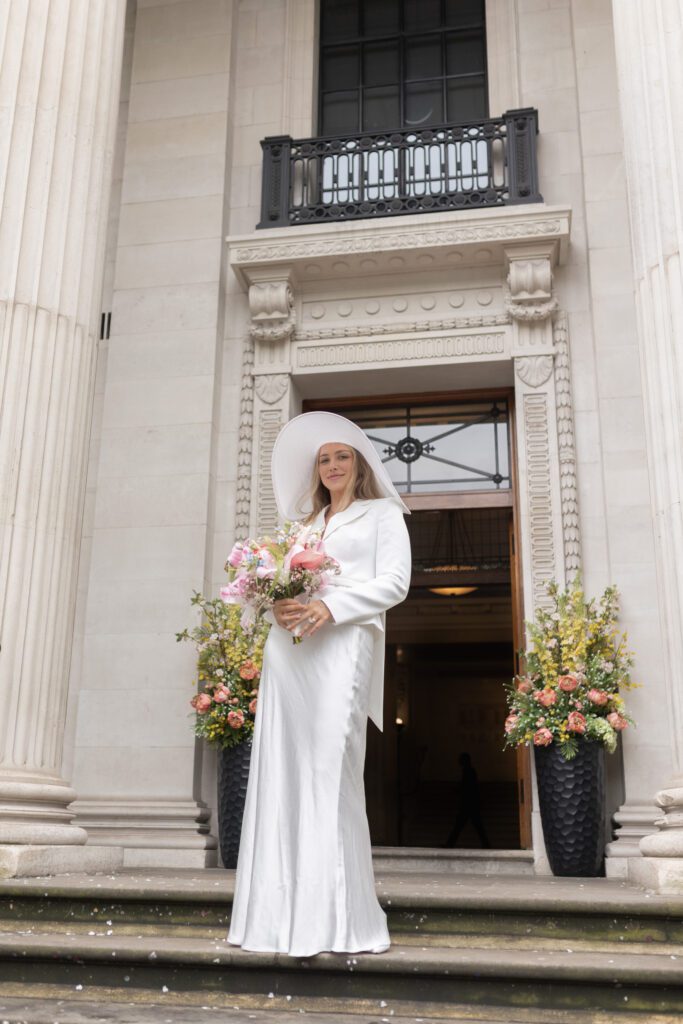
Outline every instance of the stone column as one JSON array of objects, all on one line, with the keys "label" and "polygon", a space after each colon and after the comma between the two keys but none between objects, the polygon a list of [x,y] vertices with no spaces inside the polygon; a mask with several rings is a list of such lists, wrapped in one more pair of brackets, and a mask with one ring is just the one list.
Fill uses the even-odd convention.
[{"label": "stone column", "polygon": [[613,13],[622,118],[644,398],[662,613],[673,761],[670,778],[664,778],[656,802],[665,814],[657,823],[661,832],[645,836],[639,844],[643,857],[630,860],[629,873],[634,880],[665,892],[683,892],[683,692],[680,681],[683,662],[683,525],[680,514],[683,497],[683,441],[680,416],[683,405],[683,375],[681,371],[680,340],[683,335],[683,271],[681,260],[683,225],[679,216],[683,199],[683,65],[680,58],[683,46],[683,6],[679,0],[613,0]]},{"label": "stone column", "polygon": [[0,133],[0,382],[3,398],[0,450],[2,541],[0,552],[0,620],[3,626],[0,683],[0,875],[36,874],[94,866],[111,867],[121,858],[116,850],[84,849],[87,833],[74,825],[68,806],[76,795],[61,775],[63,737],[93,389],[105,230],[121,66],[125,0],[74,0],[69,5],[41,0],[6,0],[1,18]]}]

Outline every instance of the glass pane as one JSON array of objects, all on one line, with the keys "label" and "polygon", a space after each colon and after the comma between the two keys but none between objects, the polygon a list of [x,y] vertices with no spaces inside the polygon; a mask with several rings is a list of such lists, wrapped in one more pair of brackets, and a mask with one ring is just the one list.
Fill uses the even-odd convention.
[{"label": "glass pane", "polygon": [[483,37],[478,33],[464,33],[456,35],[448,35],[446,48],[447,56],[447,71],[449,75],[457,74],[480,73],[485,72],[486,57]]},{"label": "glass pane", "polygon": [[359,130],[359,119],[358,92],[356,90],[343,92],[325,94],[322,99],[322,135],[335,135],[355,132]]},{"label": "glass pane", "polygon": [[428,29],[441,27],[441,0],[404,0],[404,27],[407,32],[423,31]]},{"label": "glass pane", "polygon": [[487,105],[486,98],[486,88],[484,76],[477,76],[461,80],[455,79],[447,81],[447,116],[449,122],[456,123],[485,118]]},{"label": "glass pane", "polygon": [[414,127],[442,123],[443,119],[442,98],[442,84],[440,80],[435,82],[428,82],[409,84],[405,86],[405,121],[407,126]]},{"label": "glass pane", "polygon": [[365,45],[363,57],[363,82],[365,86],[370,86],[394,84],[399,84],[399,55],[397,42],[389,43],[373,43]]},{"label": "glass pane", "polygon": [[405,76],[407,80],[421,79],[428,78],[432,79],[442,74],[441,36],[429,36],[414,39],[406,40],[405,55],[406,55]]},{"label": "glass pane", "polygon": [[363,115],[363,131],[384,131],[400,127],[399,86],[395,85],[378,87],[364,90]]},{"label": "glass pane", "polygon": [[366,36],[390,34],[399,30],[399,0],[364,0],[362,5],[363,31]]},{"label": "glass pane", "polygon": [[467,27],[479,24],[483,24],[485,19],[484,0],[446,0],[446,23],[448,26],[463,27]]},{"label": "glass pane", "polygon": [[478,401],[453,405],[400,407],[386,410],[347,410],[346,414],[361,426],[373,442],[392,480],[400,491],[423,492],[509,489],[511,485],[508,448],[508,410],[505,402]]},{"label": "glass pane", "polygon": [[322,32],[322,38],[326,41],[337,41],[343,39],[355,38],[360,34],[359,17],[359,0],[322,0],[321,10]]},{"label": "glass pane", "polygon": [[359,81],[359,50],[357,46],[338,48],[326,48],[322,55],[322,88],[326,91],[339,91],[344,89],[357,88]]}]

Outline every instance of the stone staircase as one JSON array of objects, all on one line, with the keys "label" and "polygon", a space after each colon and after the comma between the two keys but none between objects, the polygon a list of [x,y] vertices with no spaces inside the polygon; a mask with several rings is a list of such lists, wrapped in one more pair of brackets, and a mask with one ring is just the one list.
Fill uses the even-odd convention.
[{"label": "stone staircase", "polygon": [[[387,954],[322,955],[305,959],[245,952],[225,944],[230,913],[233,873],[221,870],[161,872],[147,870],[107,876],[72,876],[0,881],[0,1020],[68,1024],[89,1020],[191,1024],[198,1020],[289,1022],[305,1013],[311,1022],[453,1021],[481,1024],[605,1024],[616,1020],[653,1024],[680,1021],[683,1014],[683,901],[651,895],[620,882],[408,871],[378,871],[378,892],[389,917],[393,943]],[[100,1015],[85,1016],[88,1007],[98,1006]]]}]

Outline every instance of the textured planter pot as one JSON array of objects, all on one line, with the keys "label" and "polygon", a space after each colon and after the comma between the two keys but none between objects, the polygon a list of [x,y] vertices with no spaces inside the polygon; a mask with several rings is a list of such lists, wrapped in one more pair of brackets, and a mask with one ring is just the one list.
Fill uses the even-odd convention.
[{"label": "textured planter pot", "polygon": [[541,818],[547,855],[554,875],[592,877],[601,874],[604,850],[605,796],[605,750],[601,743],[580,741],[578,753],[574,759],[565,762],[556,743],[544,748],[534,747]]},{"label": "textured planter pot", "polygon": [[237,863],[250,763],[252,743],[250,739],[228,749],[220,749],[218,753],[218,808],[219,840],[222,860],[225,868],[235,868]]}]

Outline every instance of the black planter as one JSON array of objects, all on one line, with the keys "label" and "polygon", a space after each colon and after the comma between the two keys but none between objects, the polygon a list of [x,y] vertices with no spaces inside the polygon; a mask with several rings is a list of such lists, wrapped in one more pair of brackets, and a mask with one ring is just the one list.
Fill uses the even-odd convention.
[{"label": "black planter", "polygon": [[605,752],[602,743],[580,740],[577,756],[568,762],[564,760],[556,744],[534,748],[541,818],[547,854],[554,876],[569,876],[594,877],[601,873],[604,851],[605,803]]},{"label": "black planter", "polygon": [[250,738],[229,749],[220,749],[218,753],[218,808],[219,840],[222,860],[225,868],[235,868],[237,863],[250,763],[252,743]]}]

